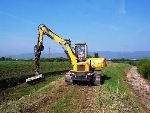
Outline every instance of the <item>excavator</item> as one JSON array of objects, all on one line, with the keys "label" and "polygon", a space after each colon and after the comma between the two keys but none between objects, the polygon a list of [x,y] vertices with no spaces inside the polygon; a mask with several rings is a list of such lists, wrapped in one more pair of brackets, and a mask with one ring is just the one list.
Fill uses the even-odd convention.
[{"label": "excavator", "polygon": [[36,79],[43,78],[44,78],[44,75],[40,74],[39,75],[40,61],[40,57],[41,53],[44,49],[43,42],[43,36],[45,35],[47,36],[54,41],[62,46],[65,52],[69,58],[72,66],[71,65],[71,70],[65,74],[65,82],[68,84],[74,84],[78,81],[88,81],[95,84],[96,85],[100,85],[101,79],[101,70],[107,66],[106,59],[104,58],[87,58],[87,44],[85,43],[79,43],[75,44],[74,49],[71,47],[71,43],[70,39],[65,39],[61,37],[56,34],[50,29],[44,25],[42,24],[40,24],[38,28],[38,31],[39,33],[37,45],[35,47],[35,76],[26,79],[26,82],[29,82]]}]

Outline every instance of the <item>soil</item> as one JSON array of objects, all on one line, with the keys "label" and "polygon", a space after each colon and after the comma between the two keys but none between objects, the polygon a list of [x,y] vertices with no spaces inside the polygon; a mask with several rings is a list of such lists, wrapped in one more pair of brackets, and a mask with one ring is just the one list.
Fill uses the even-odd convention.
[{"label": "soil", "polygon": [[137,69],[137,67],[133,66],[128,72],[127,74],[126,81],[129,86],[133,91],[138,98],[141,102],[144,107],[146,108],[149,113],[150,111],[150,83],[143,78],[142,77],[138,72]]},{"label": "soil", "polygon": [[74,85],[76,93],[75,97],[73,97],[70,104],[71,108],[75,107],[74,109],[74,113],[94,113],[96,110],[95,95],[95,91],[96,93],[95,88],[97,86],[80,86],[76,85],[75,87]]}]

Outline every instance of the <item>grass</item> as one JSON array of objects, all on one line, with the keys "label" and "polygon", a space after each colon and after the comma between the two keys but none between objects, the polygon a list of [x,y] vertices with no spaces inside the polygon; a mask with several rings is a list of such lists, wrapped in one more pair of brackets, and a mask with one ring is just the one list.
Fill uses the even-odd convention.
[{"label": "grass", "polygon": [[113,64],[109,66],[105,69],[104,68],[103,72],[102,72],[104,76],[103,77],[105,80],[103,85],[101,86],[103,87],[97,87],[96,90],[97,105],[104,106],[105,106],[107,110],[108,108],[108,112],[134,112],[139,111],[139,113],[143,113],[144,112],[141,106],[138,101],[137,101],[135,97],[126,85],[124,81],[125,75],[126,77],[125,70],[126,70],[131,67],[129,66],[131,65],[124,63],[113,63]]},{"label": "grass", "polygon": [[104,86],[105,84],[105,86],[110,92],[119,93],[125,93],[129,90],[126,89],[128,88],[124,86],[123,81],[126,74],[125,73],[125,69],[129,68],[130,66],[130,65],[122,63],[117,63],[119,64],[115,64],[109,67],[104,70],[103,71],[104,76],[108,77],[109,79],[110,80],[106,80]]},{"label": "grass", "polygon": [[[25,76],[28,75],[34,74],[34,61],[0,61],[0,80],[7,79],[14,77],[20,78]],[[59,70],[63,70],[70,69],[70,63],[65,61],[66,62],[41,62],[40,72],[42,73],[43,72],[47,72]]]},{"label": "grass", "polygon": [[0,93],[0,98],[1,96],[0,101],[1,99],[0,106],[0,111],[5,113],[6,112],[17,112],[22,108],[26,107],[26,106],[31,104],[35,102],[45,94],[50,91],[55,83],[55,81],[63,79],[63,76],[61,75],[59,76],[55,76],[46,78],[44,81],[39,83],[40,84],[33,85],[29,85],[25,83],[15,87],[5,90]]},{"label": "grass", "polygon": [[61,99],[54,103],[50,106],[49,107],[47,112],[50,113],[62,113],[63,110],[67,110],[68,111],[65,111],[69,113],[73,111],[71,110],[69,104],[71,100],[71,98],[75,95],[74,88],[72,88],[68,91],[67,91],[65,95],[63,95],[65,96],[61,98]]}]

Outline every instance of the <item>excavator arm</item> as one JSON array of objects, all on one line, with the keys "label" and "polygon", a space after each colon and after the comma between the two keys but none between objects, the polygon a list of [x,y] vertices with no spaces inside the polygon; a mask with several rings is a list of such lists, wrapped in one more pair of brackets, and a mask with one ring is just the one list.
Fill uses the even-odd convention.
[{"label": "excavator arm", "polygon": [[71,64],[74,65],[76,64],[77,60],[77,58],[71,48],[71,41],[69,40],[64,39],[59,36],[52,31],[53,30],[48,29],[45,25],[41,24],[38,28],[39,33],[38,42],[36,46],[35,47],[35,69],[36,67],[35,72],[37,74],[39,74],[40,60],[41,50],[42,52],[44,48],[43,43],[43,36],[46,35],[56,42],[63,46],[65,46],[66,49],[65,52],[70,59],[71,60]]}]

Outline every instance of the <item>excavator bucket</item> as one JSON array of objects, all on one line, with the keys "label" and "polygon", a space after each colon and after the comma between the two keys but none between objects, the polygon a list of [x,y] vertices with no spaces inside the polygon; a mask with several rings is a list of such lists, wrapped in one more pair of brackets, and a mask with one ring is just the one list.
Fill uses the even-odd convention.
[{"label": "excavator bucket", "polygon": [[32,81],[36,81],[44,78],[44,75],[40,74],[38,75],[36,75],[32,77],[26,79],[27,84],[28,83]]},{"label": "excavator bucket", "polygon": [[44,47],[42,44],[39,48],[40,49],[36,49],[39,47],[36,45],[34,46],[35,58],[35,76],[33,76],[29,78],[26,79],[26,82],[29,83],[33,81],[33,82],[36,81],[40,80],[44,78],[44,75],[40,74],[39,74],[40,60],[41,51],[43,51]]}]

